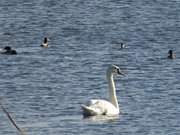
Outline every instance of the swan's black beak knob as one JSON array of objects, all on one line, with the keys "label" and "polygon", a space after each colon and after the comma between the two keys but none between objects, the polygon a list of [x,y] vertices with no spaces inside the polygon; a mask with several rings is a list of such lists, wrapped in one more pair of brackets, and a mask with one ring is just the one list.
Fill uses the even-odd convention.
[{"label": "swan's black beak knob", "polygon": [[117,73],[120,75],[126,76],[125,75],[119,68]]}]

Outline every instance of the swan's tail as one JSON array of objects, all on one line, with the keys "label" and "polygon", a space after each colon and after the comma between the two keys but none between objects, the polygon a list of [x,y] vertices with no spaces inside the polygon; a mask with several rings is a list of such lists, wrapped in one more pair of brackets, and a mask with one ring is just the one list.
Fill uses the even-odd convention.
[{"label": "swan's tail", "polygon": [[83,111],[83,115],[86,117],[89,116],[93,116],[98,114],[97,110],[94,108],[84,105],[81,106]]}]

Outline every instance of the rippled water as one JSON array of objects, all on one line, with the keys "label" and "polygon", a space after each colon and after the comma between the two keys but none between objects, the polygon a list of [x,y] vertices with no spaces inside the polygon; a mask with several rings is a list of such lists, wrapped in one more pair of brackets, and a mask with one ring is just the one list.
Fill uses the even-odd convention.
[{"label": "rippled water", "polygon": [[[0,92],[1,101],[20,127],[24,129],[27,135],[69,135],[73,134],[86,135],[119,135],[152,135],[156,134],[161,135],[176,135],[180,133],[180,82],[180,62],[178,54],[180,53],[179,45],[180,43],[180,1],[176,0],[141,0],[137,1],[133,0],[99,0],[84,1],[82,0],[69,0],[63,1],[53,0],[32,0],[28,2],[24,0],[13,0],[12,2],[5,0],[0,0],[0,34],[1,48],[7,45],[17,49],[18,56],[0,55]],[[107,84],[105,76],[106,68],[111,64],[116,64],[120,66],[127,76],[123,77],[116,77],[116,83],[118,99],[121,110],[119,117],[111,118],[99,118],[83,119],[81,112],[80,105],[92,98],[107,98]],[[12,125],[1,109],[0,112],[0,134],[5,135],[18,135],[17,131]],[[50,48],[40,48],[39,46],[46,35],[50,40]],[[167,59],[167,53],[169,49],[173,49],[177,55],[177,59],[171,60]],[[128,47],[124,49],[120,49],[119,42],[124,42]]]}]

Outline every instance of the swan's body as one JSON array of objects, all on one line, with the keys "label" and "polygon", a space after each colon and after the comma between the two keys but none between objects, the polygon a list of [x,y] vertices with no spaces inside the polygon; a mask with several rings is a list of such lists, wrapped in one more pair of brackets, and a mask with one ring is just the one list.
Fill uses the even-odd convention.
[{"label": "swan's body", "polygon": [[47,37],[45,37],[43,43],[42,42],[41,47],[43,47],[47,48],[48,46],[48,41]]},{"label": "swan's body", "polygon": [[90,104],[86,105],[82,105],[83,113],[84,116],[88,116],[101,115],[114,115],[119,114],[119,108],[117,108],[111,103],[108,101],[99,99],[97,100],[92,100],[91,99]]},{"label": "swan's body", "polygon": [[112,65],[109,69],[108,67],[107,74],[107,78],[109,86],[109,101],[103,100],[102,99],[98,99],[90,100],[88,104],[86,105],[82,105],[83,115],[86,116],[103,115],[115,115],[119,114],[120,110],[119,112],[119,107],[117,99],[116,94],[115,86],[113,76],[115,74],[122,74],[122,73],[119,68],[120,67],[118,67],[114,65]]}]

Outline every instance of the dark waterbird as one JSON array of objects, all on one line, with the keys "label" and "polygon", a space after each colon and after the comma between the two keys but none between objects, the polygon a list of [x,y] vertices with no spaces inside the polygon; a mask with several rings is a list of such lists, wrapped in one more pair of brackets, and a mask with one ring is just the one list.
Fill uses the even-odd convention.
[{"label": "dark waterbird", "polygon": [[48,39],[49,38],[45,37],[43,43],[42,42],[41,47],[47,48],[48,46]]},{"label": "dark waterbird", "polygon": [[3,54],[12,55],[16,55],[17,54],[16,50],[13,49],[9,46],[5,46],[4,48],[0,50],[0,53]]},{"label": "dark waterbird", "polygon": [[175,52],[174,54],[173,50],[169,50],[168,55],[169,53],[168,58],[171,59],[175,59],[176,57]]}]

